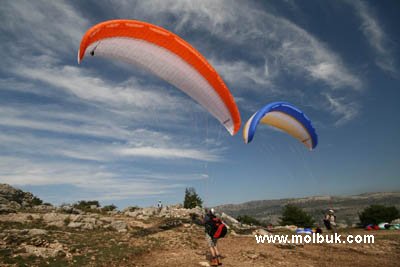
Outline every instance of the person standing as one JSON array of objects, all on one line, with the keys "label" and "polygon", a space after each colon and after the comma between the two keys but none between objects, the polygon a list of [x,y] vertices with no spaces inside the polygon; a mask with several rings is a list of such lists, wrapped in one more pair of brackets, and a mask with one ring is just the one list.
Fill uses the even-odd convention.
[{"label": "person standing", "polygon": [[221,258],[217,245],[217,243],[218,239],[213,237],[213,233],[215,228],[215,221],[219,219],[215,216],[215,211],[212,207],[210,210],[206,210],[206,214],[204,218],[205,232],[206,240],[211,253],[212,258],[210,264],[211,266],[215,266],[222,265]]},{"label": "person standing", "polygon": [[160,213],[161,211],[163,206],[161,200],[159,200],[157,204],[158,210]]},{"label": "person standing", "polygon": [[331,208],[325,216],[323,221],[328,231],[329,230],[333,230],[331,231],[336,232],[336,215],[335,215],[333,210]]}]

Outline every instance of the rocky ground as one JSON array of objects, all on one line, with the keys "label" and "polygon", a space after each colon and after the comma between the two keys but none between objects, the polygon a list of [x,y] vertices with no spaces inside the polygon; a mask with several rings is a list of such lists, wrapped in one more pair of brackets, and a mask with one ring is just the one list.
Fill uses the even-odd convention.
[{"label": "rocky ground", "polygon": [[[203,212],[201,208],[185,209],[178,205],[165,207],[161,210],[154,208],[128,208],[123,211],[105,211],[95,207],[82,211],[73,206],[65,205],[60,208],[42,204],[31,194],[16,190],[8,186],[0,185],[0,266],[164,266],[208,266],[209,255],[204,236],[204,227],[199,224]],[[369,232],[359,229],[341,229],[341,234],[375,234],[375,244],[357,244],[335,245],[330,244],[308,245],[289,245],[257,244],[254,234],[270,234],[264,229],[243,225],[227,214],[221,214],[221,217],[230,229],[228,236],[218,241],[223,258],[223,266],[400,266],[400,231],[388,230]],[[270,229],[274,233],[293,234],[294,226]]]},{"label": "rocky ground", "polygon": [[[7,266],[193,266],[208,266],[208,256],[203,227],[191,222],[190,216],[183,216],[172,218],[153,216],[145,219],[141,219],[123,214],[105,216],[97,214],[71,215],[59,213],[20,213],[0,215],[0,266]],[[223,262],[225,266],[330,266],[334,264],[340,266],[397,266],[400,259],[400,231],[375,231],[376,243],[372,244],[333,245],[329,244],[294,246],[281,246],[269,244],[257,244],[253,234],[238,235],[233,230],[227,237],[219,241],[220,250],[224,257]],[[343,230],[345,234],[366,234],[363,229]],[[193,211],[181,209],[181,213],[189,214]]]}]

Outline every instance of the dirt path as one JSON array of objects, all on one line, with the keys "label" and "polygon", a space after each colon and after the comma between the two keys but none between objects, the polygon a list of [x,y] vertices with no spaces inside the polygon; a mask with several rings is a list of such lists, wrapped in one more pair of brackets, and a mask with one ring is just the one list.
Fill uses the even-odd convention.
[{"label": "dirt path", "polygon": [[[375,244],[347,244],[343,245],[339,244],[334,245],[330,244],[307,245],[290,249],[280,248],[274,245],[268,244],[257,245],[254,237],[229,236],[220,240],[218,245],[223,256],[223,266],[252,266],[256,267],[261,266],[365,266],[399,266],[400,258],[400,235],[399,231],[383,232],[374,232],[376,239]],[[207,249],[201,229],[176,229],[172,231],[167,231],[159,234],[158,238],[166,241],[162,249],[158,249],[141,259],[136,266],[208,266],[207,254]],[[357,231],[352,234],[365,234],[368,232],[362,231]]]}]

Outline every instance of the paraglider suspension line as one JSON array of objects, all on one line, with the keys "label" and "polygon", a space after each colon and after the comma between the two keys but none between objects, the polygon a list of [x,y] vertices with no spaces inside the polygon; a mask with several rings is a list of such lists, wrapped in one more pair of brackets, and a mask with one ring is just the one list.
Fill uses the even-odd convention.
[{"label": "paraglider suspension line", "polygon": [[98,46],[101,42],[99,42],[93,49],[90,53],[91,56],[94,56],[94,53]]},{"label": "paraglider suspension line", "polygon": [[225,124],[229,122],[231,120],[229,119],[226,120],[222,123]]}]

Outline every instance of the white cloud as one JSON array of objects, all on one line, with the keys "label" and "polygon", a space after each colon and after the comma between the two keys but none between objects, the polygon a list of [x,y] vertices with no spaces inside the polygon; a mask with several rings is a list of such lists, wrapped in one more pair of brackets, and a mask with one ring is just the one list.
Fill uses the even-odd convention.
[{"label": "white cloud", "polygon": [[[134,9],[128,3],[121,5],[118,11],[122,14],[134,13],[139,17],[145,18],[161,25],[168,21],[168,28],[182,34],[189,30],[203,30],[210,33],[213,37],[237,46],[241,53],[264,60],[265,64],[261,66],[255,67],[246,62],[238,60],[234,61],[216,57],[218,53],[209,48],[205,50],[204,39],[198,39],[194,44],[211,59],[217,70],[226,75],[226,79],[236,82],[250,80],[261,85],[266,85],[271,82],[271,78],[278,77],[279,72],[288,72],[292,75],[305,76],[316,81],[322,81],[335,88],[343,87],[357,89],[361,87],[362,83],[360,79],[345,66],[339,56],[329,49],[308,32],[283,17],[278,17],[266,12],[247,2],[217,1],[203,1],[194,3],[190,1],[138,1]],[[173,24],[168,17],[172,14],[176,18]]]},{"label": "white cloud", "polygon": [[332,111],[333,115],[334,114],[341,118],[335,122],[335,125],[339,126],[344,124],[352,120],[358,116],[359,112],[359,107],[357,103],[355,102],[350,102],[343,97],[334,97],[326,92],[325,96],[327,101],[328,101],[329,105],[327,108]]},{"label": "white cloud", "polygon": [[118,125],[118,122],[112,121],[111,117],[95,117],[83,114],[63,112],[56,108],[51,111],[44,109],[34,108],[26,104],[23,108],[19,106],[15,107],[0,107],[0,115],[4,118],[0,121],[0,125],[10,128],[15,128],[19,129],[43,131],[60,134],[68,134],[78,136],[84,136],[102,138],[118,139],[123,140],[129,139],[132,134],[130,131]]},{"label": "white cloud", "polygon": [[[206,161],[215,161],[219,160],[218,152],[223,151],[217,146],[213,146],[213,150],[204,149],[200,145],[196,146],[189,144],[178,142],[178,136],[173,137],[161,132],[152,131],[145,129],[137,129],[129,131],[120,128],[116,125],[109,124],[107,128],[100,124],[92,124],[89,129],[85,126],[78,127],[66,126],[62,123],[56,123],[44,121],[32,124],[32,120],[23,120],[10,118],[1,122],[0,125],[9,129],[24,127],[24,132],[17,131],[9,133],[0,133],[0,148],[2,148],[3,152],[10,151],[24,155],[37,156],[46,156],[103,162],[117,161],[128,157],[135,158],[146,158],[183,160],[188,159]],[[34,131],[49,131],[58,135],[48,135],[42,136]],[[67,136],[85,136],[91,138],[91,140],[76,138],[73,139]],[[108,140],[95,140],[94,137],[108,138]]]},{"label": "white cloud", "polygon": [[172,110],[176,107],[182,106],[185,101],[175,97],[168,95],[168,93],[161,93],[155,90],[154,87],[141,84],[135,79],[131,79],[121,84],[110,83],[97,76],[77,67],[70,66],[43,68],[33,68],[22,66],[15,69],[15,74],[31,79],[47,83],[58,88],[64,89],[85,101],[92,101],[115,107],[121,107],[126,108],[128,105],[140,109],[151,107],[155,109],[168,109]]},{"label": "white cloud", "polygon": [[118,149],[115,153],[125,156],[133,156],[154,158],[169,159],[191,159],[207,161],[217,161],[220,159],[214,154],[212,154],[206,151],[203,151],[191,149],[185,149],[181,148],[179,149],[175,148],[157,147],[135,147],[131,148],[126,148]]},{"label": "white cloud", "polygon": [[123,177],[104,166],[92,165],[79,163],[42,161],[17,157],[0,156],[0,183],[7,183],[16,186],[47,186],[51,185],[56,186],[71,186],[75,188],[73,196],[65,195],[59,195],[56,197],[51,197],[53,192],[40,196],[58,203],[80,199],[117,200],[135,197],[146,197],[157,196],[170,193],[175,189],[185,187],[187,181],[194,180],[201,180],[206,178],[202,173],[180,173],[178,172],[167,174],[137,170],[131,171],[129,175]]},{"label": "white cloud", "polygon": [[[4,23],[1,23],[0,30],[6,32],[14,37],[17,42],[14,42],[12,46],[7,47],[16,52],[19,57],[21,56],[20,51],[24,55],[30,50],[40,51],[42,54],[56,56],[56,52],[74,52],[74,54],[84,30],[88,27],[89,22],[71,6],[67,2],[61,1],[46,1],[42,0],[36,1],[23,0],[19,1],[9,1],[3,2],[0,8],[0,15]],[[14,48],[19,50],[13,50]]]},{"label": "white cloud", "polygon": [[391,74],[396,74],[397,70],[395,56],[393,55],[389,39],[371,8],[363,1],[356,0],[354,1],[347,1],[356,8],[356,13],[362,21],[361,25],[361,29],[364,35],[368,41],[371,47],[375,50],[376,56],[376,65],[384,71]]},{"label": "white cloud", "polygon": [[210,61],[211,63],[224,79],[233,86],[245,88],[249,90],[259,90],[261,86],[266,90],[270,91],[274,91],[275,87],[272,80],[273,78],[270,74],[268,68],[266,64],[262,67],[257,67],[250,64],[244,61],[236,61],[232,62],[226,61],[219,59],[211,59]]}]

